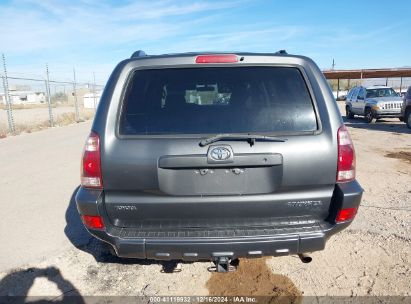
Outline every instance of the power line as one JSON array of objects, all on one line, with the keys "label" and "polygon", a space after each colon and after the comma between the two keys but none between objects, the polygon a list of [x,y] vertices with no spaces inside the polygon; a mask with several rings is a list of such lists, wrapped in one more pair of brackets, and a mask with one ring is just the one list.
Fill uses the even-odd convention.
[{"label": "power line", "polygon": [[[8,76],[7,78],[9,79],[18,80],[37,81],[40,82],[44,82],[44,79],[27,78],[17,77],[12,77]],[[48,82],[52,83],[63,84],[67,84],[71,85],[73,84],[72,80],[71,82],[67,81],[59,81],[51,80]],[[84,82],[79,82],[75,84],[83,85],[87,85],[90,83]],[[94,84],[97,86],[103,86],[105,85],[98,84]]]}]

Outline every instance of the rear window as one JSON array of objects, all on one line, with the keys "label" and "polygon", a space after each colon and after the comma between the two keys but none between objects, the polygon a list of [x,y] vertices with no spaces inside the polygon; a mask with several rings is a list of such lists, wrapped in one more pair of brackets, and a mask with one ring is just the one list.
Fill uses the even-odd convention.
[{"label": "rear window", "polygon": [[317,130],[317,123],[312,101],[306,84],[299,69],[288,67],[238,67],[234,68],[220,67],[202,68],[187,68],[136,70],[133,74],[125,93],[121,110],[119,124],[119,135],[194,134],[240,133],[311,132]]}]

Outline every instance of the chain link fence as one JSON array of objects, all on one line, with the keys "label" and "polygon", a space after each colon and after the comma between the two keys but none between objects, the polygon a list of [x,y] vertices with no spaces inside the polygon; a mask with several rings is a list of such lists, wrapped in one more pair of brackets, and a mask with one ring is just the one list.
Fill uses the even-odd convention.
[{"label": "chain link fence", "polygon": [[60,81],[49,78],[48,67],[45,70],[45,75],[44,79],[40,78],[18,77],[7,73],[4,57],[3,58],[4,71],[0,75],[0,137],[7,136],[7,134],[15,135],[24,132],[30,133],[30,132],[45,128],[65,125],[90,119],[94,116],[95,110],[100,98],[103,86],[93,82],[87,83],[75,81],[75,71],[73,74],[73,81]]},{"label": "chain link fence", "polygon": [[[72,81],[61,81],[49,78],[49,67],[45,66],[45,78],[22,77],[7,73],[6,61],[3,54],[3,70],[0,74],[0,137],[4,137],[8,134],[16,135],[25,132],[30,132],[45,128],[66,125],[71,123],[85,121],[93,117],[104,86],[94,82],[77,82],[74,69]],[[387,85],[393,87],[398,93],[406,92],[411,83],[411,77],[401,78],[380,78],[352,79],[328,80],[336,98],[344,98],[349,89],[357,85],[369,86],[374,85]]]}]

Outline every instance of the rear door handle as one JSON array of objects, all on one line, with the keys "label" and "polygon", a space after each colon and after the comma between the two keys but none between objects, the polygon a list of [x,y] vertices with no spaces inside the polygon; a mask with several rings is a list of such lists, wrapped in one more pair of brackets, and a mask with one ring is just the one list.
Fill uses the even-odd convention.
[{"label": "rear door handle", "polygon": [[208,163],[207,159],[207,155],[167,155],[159,158],[158,167],[165,169],[173,169],[196,168],[202,168],[235,167],[235,168],[242,167],[264,167],[282,165],[283,161],[282,155],[278,153],[245,153],[243,154],[234,154],[234,156],[230,162],[218,162]]}]

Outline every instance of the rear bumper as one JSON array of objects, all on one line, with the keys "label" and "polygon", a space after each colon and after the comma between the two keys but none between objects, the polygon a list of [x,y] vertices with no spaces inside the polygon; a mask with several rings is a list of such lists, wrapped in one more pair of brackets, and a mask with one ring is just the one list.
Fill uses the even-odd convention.
[{"label": "rear bumper", "polygon": [[219,257],[229,257],[230,259],[244,257],[279,256],[321,250],[325,248],[326,234],[319,232],[303,235],[299,234],[278,235],[249,237],[244,236],[233,238],[220,237],[212,238],[152,238],[142,239],[138,238],[128,239],[115,236],[101,235],[101,232],[89,231],[95,236],[111,244],[119,257],[164,260],[183,260],[187,261],[208,260],[213,260]]},{"label": "rear bumper", "polygon": [[279,227],[268,227],[244,229],[240,228],[210,229],[206,230],[196,229],[184,230],[142,231],[136,228],[119,228],[110,224],[102,207],[101,192],[80,188],[76,196],[77,207],[80,214],[97,215],[102,215],[106,226],[104,230],[88,230],[92,235],[112,245],[118,256],[129,258],[196,261],[201,260],[214,260],[220,257],[238,258],[243,257],[278,256],[302,253],[323,250],[329,237],[347,227],[351,221],[336,224],[333,220],[339,209],[345,208],[358,207],[360,203],[363,190],[357,182],[353,182],[336,185],[328,218],[321,222],[301,222]]}]

